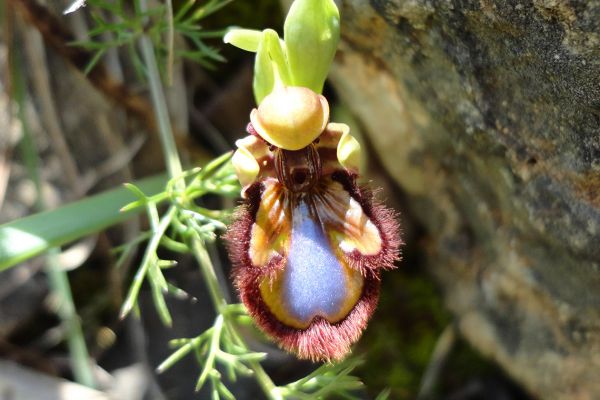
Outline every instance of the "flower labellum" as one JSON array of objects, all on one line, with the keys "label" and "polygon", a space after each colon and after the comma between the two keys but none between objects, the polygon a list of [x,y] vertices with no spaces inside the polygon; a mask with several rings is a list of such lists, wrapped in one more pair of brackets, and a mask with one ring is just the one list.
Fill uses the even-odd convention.
[{"label": "flower labellum", "polygon": [[257,324],[283,348],[301,358],[316,361],[340,360],[349,353],[351,345],[358,340],[374,310],[378,299],[381,271],[394,268],[394,262],[399,259],[399,228],[394,213],[376,201],[370,190],[357,185],[360,151],[359,143],[350,135],[348,125],[328,122],[329,107],[324,97],[307,88],[288,86],[276,89],[264,99],[259,108],[252,111],[248,131],[250,135],[235,142],[238,148],[233,158],[234,167],[243,187],[242,196],[245,202],[238,210],[237,215],[226,236],[231,259],[234,265],[233,278],[242,300]]}]

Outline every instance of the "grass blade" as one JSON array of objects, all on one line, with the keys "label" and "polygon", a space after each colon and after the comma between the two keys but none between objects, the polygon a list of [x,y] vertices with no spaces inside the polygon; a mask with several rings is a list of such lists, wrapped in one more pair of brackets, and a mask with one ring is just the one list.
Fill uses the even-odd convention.
[{"label": "grass blade", "polygon": [[[46,211],[19,219],[0,226],[0,271],[4,270],[37,255],[41,254],[53,247],[61,246],[80,238],[126,220],[144,210],[141,208],[121,213],[119,209],[124,205],[137,199],[127,188],[117,188],[71,203],[50,211]],[[146,193],[155,194],[163,190],[166,183],[165,175],[161,175],[141,180],[135,184]]]}]

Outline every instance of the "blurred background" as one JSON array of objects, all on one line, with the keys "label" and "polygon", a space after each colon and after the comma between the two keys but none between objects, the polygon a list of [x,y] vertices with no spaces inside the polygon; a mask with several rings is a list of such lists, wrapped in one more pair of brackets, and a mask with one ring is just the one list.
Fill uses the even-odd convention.
[{"label": "blurred background", "polygon": [[[353,353],[364,360],[353,372],[364,384],[357,398],[371,399],[389,387],[389,399],[598,399],[599,343],[598,337],[600,189],[599,68],[600,3],[567,5],[507,5],[502,2],[459,2],[433,6],[434,1],[341,1],[342,40],[325,94],[333,108],[332,120],[348,123],[366,151],[364,181],[382,189],[377,196],[400,213],[405,246],[399,268],[383,275],[380,305]],[[191,4],[185,16],[201,9],[197,32],[178,27],[173,36],[176,51],[171,60],[164,44],[168,29],[160,26],[165,2],[149,2],[150,18],[131,24],[147,29],[136,31],[120,22],[137,12],[129,2],[93,0],[70,14],[63,14],[73,1],[7,0],[0,1],[0,223],[8,222],[165,171],[163,153],[137,42],[145,33],[154,41],[177,145],[185,167],[198,166],[231,149],[244,132],[254,101],[252,90],[253,54],[222,44],[221,37],[226,27],[273,28],[281,34],[286,6],[277,0],[245,1],[172,1],[174,14]],[[199,367],[191,355],[159,375],[154,370],[172,352],[168,340],[197,336],[212,325],[215,315],[195,259],[162,248],[160,258],[177,260],[177,267],[165,271],[165,277],[186,294],[165,296],[173,321],[171,328],[160,322],[148,284],[141,287],[137,313],[122,320],[118,314],[143,253],[143,240],[118,267],[115,248],[138,237],[149,226],[146,217],[133,218],[63,248],[53,259],[66,274],[81,331],[91,361],[95,390],[73,383],[71,314],[60,315],[54,292],[66,283],[48,270],[49,257],[37,257],[0,272],[0,399],[203,399],[209,396],[207,389],[194,393]],[[302,378],[319,365],[297,361],[248,328],[247,339],[252,349],[269,353],[264,368],[277,385]],[[228,279],[230,264],[219,240],[208,249],[233,300],[235,296]],[[261,399],[263,395],[253,379],[243,378],[228,385],[237,399]],[[210,196],[204,202],[209,208],[232,208],[238,200]]]}]

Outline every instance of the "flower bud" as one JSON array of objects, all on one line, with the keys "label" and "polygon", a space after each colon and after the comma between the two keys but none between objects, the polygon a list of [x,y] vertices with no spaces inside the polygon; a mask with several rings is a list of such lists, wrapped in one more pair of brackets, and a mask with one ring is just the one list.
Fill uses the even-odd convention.
[{"label": "flower bud", "polygon": [[304,87],[280,87],[264,98],[258,109],[254,109],[250,116],[253,127],[261,137],[270,143],[285,150],[298,150],[304,148],[316,139],[326,127],[329,116],[329,108],[326,98]]}]

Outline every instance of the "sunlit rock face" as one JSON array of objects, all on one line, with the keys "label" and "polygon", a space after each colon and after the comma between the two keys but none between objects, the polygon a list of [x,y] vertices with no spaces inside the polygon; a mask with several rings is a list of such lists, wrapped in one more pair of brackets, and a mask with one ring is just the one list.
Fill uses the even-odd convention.
[{"label": "sunlit rock face", "polygon": [[359,119],[378,159],[406,197],[412,219],[424,228],[426,265],[441,284],[449,307],[454,311],[462,334],[483,353],[494,357],[507,372],[541,398],[580,399],[599,398],[600,340],[600,234],[600,67],[599,60],[600,1],[572,2],[543,1],[521,2],[480,1],[446,2],[386,0],[356,1],[342,2],[342,41],[331,79],[339,95]]}]

